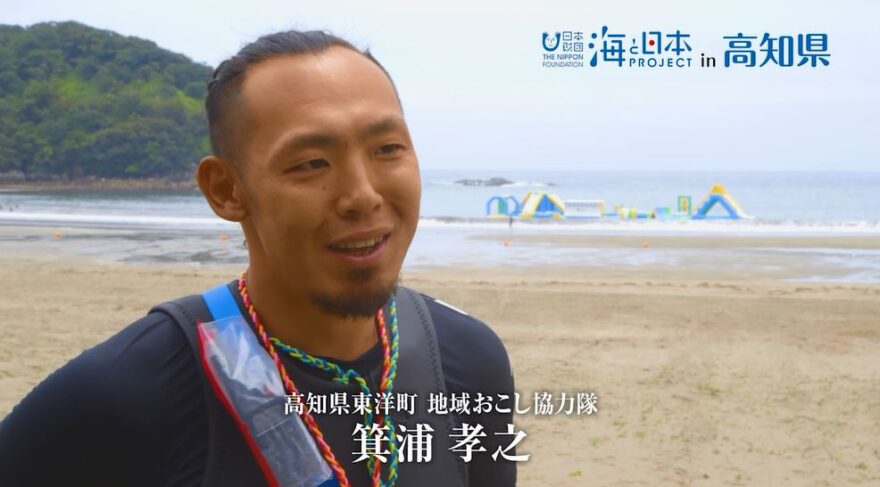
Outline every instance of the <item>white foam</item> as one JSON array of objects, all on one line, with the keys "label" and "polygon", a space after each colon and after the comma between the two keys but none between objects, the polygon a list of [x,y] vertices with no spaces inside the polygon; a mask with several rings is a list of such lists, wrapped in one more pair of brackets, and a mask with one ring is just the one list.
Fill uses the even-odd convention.
[{"label": "white foam", "polygon": [[[419,229],[442,229],[484,231],[523,234],[661,235],[671,235],[812,236],[880,236],[880,222],[858,221],[823,222],[803,221],[730,220],[697,220],[675,221],[642,220],[622,221],[609,219],[595,220],[515,220],[511,229],[507,219],[492,220],[486,219],[440,218],[424,217],[419,220]],[[106,214],[43,212],[0,212],[0,224],[13,225],[58,225],[136,227],[143,227],[163,229],[237,229],[240,225],[214,217],[187,217],[152,215]]]},{"label": "white foam", "polygon": [[511,231],[518,234],[527,233],[570,234],[613,234],[694,235],[793,235],[801,236],[820,235],[833,235],[880,236],[880,223],[864,221],[819,222],[803,221],[731,220],[697,220],[675,221],[642,220],[620,221],[603,219],[599,220],[562,221],[556,220],[535,221],[515,220],[510,230],[508,220],[422,218],[419,223],[419,228],[454,228],[480,230],[496,230]]},{"label": "white foam", "polygon": [[166,229],[170,227],[177,229],[213,229],[238,228],[238,224],[226,221],[219,218],[179,217],[144,215],[78,214],[49,213],[13,212],[0,213],[0,224],[50,225],[48,224],[86,226],[91,225],[129,227],[133,226]]}]

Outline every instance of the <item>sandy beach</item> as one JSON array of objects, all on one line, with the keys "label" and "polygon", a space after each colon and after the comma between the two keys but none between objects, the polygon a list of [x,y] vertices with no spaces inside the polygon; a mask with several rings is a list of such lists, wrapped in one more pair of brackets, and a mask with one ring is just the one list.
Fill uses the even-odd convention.
[{"label": "sandy beach", "polygon": [[[507,346],[520,394],[530,396],[537,391],[596,392],[600,411],[592,416],[517,416],[517,423],[528,435],[518,451],[532,456],[519,467],[519,485],[796,485],[880,485],[880,285],[825,282],[788,282],[784,271],[740,272],[719,257],[714,268],[629,267],[622,273],[615,266],[425,267],[405,271],[402,283],[455,305],[491,325]],[[234,278],[243,266],[144,265],[113,263],[62,253],[32,254],[20,243],[0,251],[0,279],[7,283],[0,305],[0,417],[37,383],[58,366],[143,315],[151,305]],[[593,237],[590,245],[624,245],[613,237]],[[851,240],[837,245],[874,248],[877,243]],[[829,241],[817,237],[803,246],[820,248],[829,246]],[[786,256],[782,267],[798,266],[797,257]],[[791,242],[764,242],[770,247]]]}]

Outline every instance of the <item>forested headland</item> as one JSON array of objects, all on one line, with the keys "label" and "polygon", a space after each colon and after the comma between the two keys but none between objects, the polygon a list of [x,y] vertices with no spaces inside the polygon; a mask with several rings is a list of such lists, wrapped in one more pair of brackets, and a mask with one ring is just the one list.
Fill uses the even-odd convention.
[{"label": "forested headland", "polygon": [[48,22],[27,27],[0,25],[0,179],[7,181],[65,181],[102,178],[164,180],[191,179],[194,167],[201,157],[210,151],[203,102],[211,68],[193,61],[183,55],[160,48],[154,42],[94,28],[75,22]]}]

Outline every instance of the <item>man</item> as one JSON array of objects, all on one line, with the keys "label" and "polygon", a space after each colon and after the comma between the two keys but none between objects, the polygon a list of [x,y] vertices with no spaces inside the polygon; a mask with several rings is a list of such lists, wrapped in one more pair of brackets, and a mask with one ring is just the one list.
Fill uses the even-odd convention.
[{"label": "man", "polygon": [[[372,462],[363,455],[370,443],[357,440],[371,427],[405,422],[406,417],[375,414],[373,426],[358,413],[338,415],[301,413],[308,433],[315,447],[338,485],[515,485],[515,463],[504,459],[515,452],[509,446],[510,401],[501,404],[501,398],[513,396],[513,381],[505,348],[487,325],[439,301],[398,287],[396,279],[418,223],[420,194],[419,166],[396,89],[382,66],[370,55],[327,33],[289,31],[262,37],[216,68],[206,101],[213,152],[199,163],[196,176],[202,192],[217,216],[240,223],[248,245],[249,267],[240,279],[214,289],[227,297],[255,348],[213,349],[223,332],[211,327],[221,322],[207,295],[179,300],[180,307],[160,307],[104,342],[80,354],[37,386],[0,424],[0,485],[282,485],[280,469],[302,467],[302,455],[281,448],[282,465],[273,464],[266,437],[254,432],[256,421],[242,406],[253,392],[263,389],[232,380],[220,364],[241,355],[268,360],[265,367],[250,365],[244,372],[260,380],[283,383],[285,396],[343,390],[352,394],[365,386],[372,392],[392,390],[394,376],[416,390],[495,397],[501,406],[483,414],[459,412],[447,426],[433,418],[435,448],[431,462],[396,462],[394,453]],[[483,427],[468,442],[448,438],[464,423]],[[378,444],[401,452],[405,435],[398,431],[398,439]],[[282,442],[293,432],[286,424],[279,428]]]}]

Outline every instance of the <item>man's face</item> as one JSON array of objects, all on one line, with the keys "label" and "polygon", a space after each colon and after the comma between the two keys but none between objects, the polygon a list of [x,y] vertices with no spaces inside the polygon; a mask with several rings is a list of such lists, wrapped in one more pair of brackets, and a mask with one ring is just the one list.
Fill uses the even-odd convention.
[{"label": "man's face", "polygon": [[242,84],[238,145],[248,217],[244,223],[252,259],[255,251],[286,288],[295,289],[327,312],[343,316],[369,316],[384,303],[394,285],[417,226],[421,190],[417,158],[392,83],[377,65],[352,50],[334,47],[316,55],[281,56],[251,66]]}]

